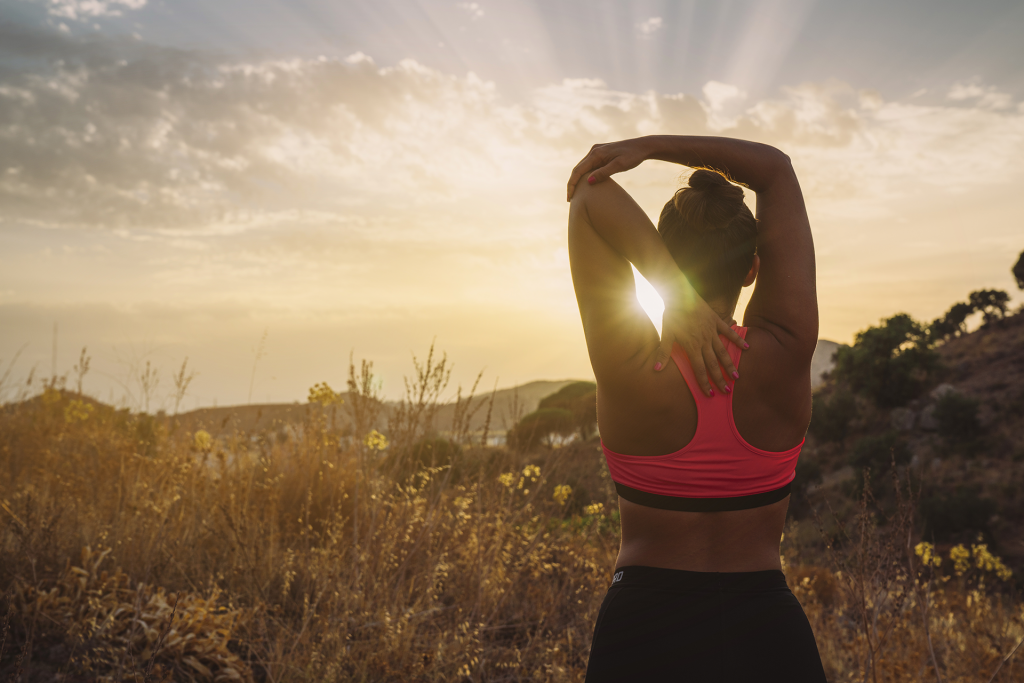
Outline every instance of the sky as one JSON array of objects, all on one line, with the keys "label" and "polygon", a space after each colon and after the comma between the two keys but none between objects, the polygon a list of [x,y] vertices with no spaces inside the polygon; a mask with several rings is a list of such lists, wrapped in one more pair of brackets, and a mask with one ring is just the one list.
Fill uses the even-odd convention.
[{"label": "sky", "polygon": [[[87,394],[136,409],[172,409],[173,374],[186,358],[196,375],[180,408],[302,400],[316,381],[343,388],[350,358],[373,360],[383,394],[394,399],[432,343],[454,363],[451,392],[483,373],[481,387],[506,387],[538,379],[592,378],[568,270],[564,186],[570,169],[594,143],[656,133],[728,135],[774,144],[791,156],[804,190],[816,245],[822,338],[849,343],[857,332],[899,311],[930,321],[974,289],[999,288],[1022,300],[1009,271],[1024,243],[1024,4],[1017,2],[742,0],[711,2],[339,0],[0,0],[0,378],[0,402],[30,391],[26,381],[72,372],[84,346],[93,361],[82,385]],[[678,166],[651,161],[618,178],[653,218],[685,177]],[[146,394],[140,380],[148,362],[159,383]]]}]

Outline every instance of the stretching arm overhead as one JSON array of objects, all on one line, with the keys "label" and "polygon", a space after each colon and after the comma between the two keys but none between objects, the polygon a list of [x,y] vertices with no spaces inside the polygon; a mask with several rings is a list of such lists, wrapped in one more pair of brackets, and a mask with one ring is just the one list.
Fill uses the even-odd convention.
[{"label": "stretching arm overhead", "polygon": [[744,325],[763,329],[775,338],[794,360],[809,359],[817,340],[818,327],[813,242],[803,197],[789,158],[778,150],[767,145],[728,138],[689,136],[649,136],[594,147],[574,169],[567,187],[567,196],[571,199],[584,179],[591,185],[597,185],[614,173],[631,169],[646,159],[655,159],[695,167],[713,168],[755,191],[757,198],[758,239],[757,249],[761,265],[754,292],[745,312]]},{"label": "stretching arm overhead", "polygon": [[[650,364],[657,371],[668,364],[673,342],[679,343],[692,360],[695,374],[705,394],[712,393],[708,377],[724,392],[726,385],[719,364],[732,376],[736,369],[718,335],[723,334],[741,346],[747,345],[696,293],[676,264],[654,226],[644,212],[620,186],[612,181],[599,186],[582,188],[572,200],[569,221],[569,250],[574,284],[595,373],[601,383],[614,384]],[[662,295],[667,310],[660,341],[653,326],[638,305],[630,263],[634,264]]]}]

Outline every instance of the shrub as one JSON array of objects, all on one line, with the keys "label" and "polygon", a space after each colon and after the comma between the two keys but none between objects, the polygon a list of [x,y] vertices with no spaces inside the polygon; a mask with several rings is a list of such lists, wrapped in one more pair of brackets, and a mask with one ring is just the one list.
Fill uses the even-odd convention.
[{"label": "shrub", "polygon": [[543,443],[549,442],[552,435],[567,436],[573,434],[576,430],[573,413],[568,410],[560,408],[541,408],[523,417],[517,425],[508,434],[508,444],[515,449],[521,451],[532,449]]},{"label": "shrub", "polygon": [[460,463],[463,447],[445,438],[434,436],[428,436],[416,442],[404,452],[396,451],[392,458],[393,476],[397,479],[402,480],[426,468],[452,467],[455,471]]},{"label": "shrub", "polygon": [[978,420],[979,400],[952,391],[939,398],[935,405],[934,416],[938,424],[938,430],[941,435],[949,439],[964,442],[975,438],[981,435],[981,426]]},{"label": "shrub", "polygon": [[808,487],[821,483],[823,479],[823,474],[819,459],[805,452],[801,456],[798,461],[792,486],[792,496],[790,504],[790,514],[796,519],[804,516],[811,511],[806,498]]},{"label": "shrub", "polygon": [[909,445],[892,430],[881,435],[863,437],[855,443],[848,457],[848,463],[856,469],[858,475],[854,481],[854,492],[858,497],[863,490],[864,483],[863,470],[869,469],[873,495],[881,497],[889,488],[888,477],[883,476],[890,471],[894,460],[897,466],[908,463],[911,456]]},{"label": "shrub", "polygon": [[589,438],[596,426],[596,384],[592,382],[581,381],[570,383],[557,392],[542,399],[538,404],[538,409],[559,409],[569,411],[572,415],[571,423],[583,441]]},{"label": "shrub", "polygon": [[816,439],[825,442],[840,442],[844,440],[847,434],[849,422],[857,415],[857,408],[854,396],[848,391],[841,388],[828,397],[821,393],[816,394],[813,399],[811,421],[809,430]]},{"label": "shrub", "polygon": [[959,487],[952,493],[937,493],[923,499],[921,503],[922,514],[925,520],[924,538],[932,538],[937,542],[947,542],[974,535],[979,532],[988,532],[988,521],[996,511],[996,505],[993,500],[981,497],[976,488]]},{"label": "shrub", "polygon": [[970,304],[959,302],[954,304],[944,316],[933,321],[929,333],[932,341],[944,340],[966,332],[966,318],[975,311]]},{"label": "shrub", "polygon": [[932,342],[945,340],[966,332],[966,319],[975,312],[981,311],[986,324],[1005,317],[1010,296],[1003,290],[977,290],[969,294],[969,302],[956,302],[944,316],[933,321],[929,330],[929,338]]},{"label": "shrub", "polygon": [[983,313],[983,319],[986,324],[1005,317],[1009,300],[1009,296],[1005,291],[999,290],[979,290],[970,293],[969,300],[972,309]]},{"label": "shrub", "polygon": [[880,472],[887,470],[894,459],[897,465],[906,464],[910,459],[910,451],[906,442],[898,436],[896,432],[891,431],[884,434],[875,436],[865,436],[858,440],[854,446],[848,460],[851,465],[859,469],[870,467],[873,471]]},{"label": "shrub", "polygon": [[881,325],[857,333],[853,347],[839,347],[836,353],[836,366],[832,374],[838,382],[845,382],[854,390],[868,395],[881,407],[891,408],[903,405],[920,394],[938,364],[938,355],[930,346],[932,340],[923,326],[904,312],[882,321]]}]

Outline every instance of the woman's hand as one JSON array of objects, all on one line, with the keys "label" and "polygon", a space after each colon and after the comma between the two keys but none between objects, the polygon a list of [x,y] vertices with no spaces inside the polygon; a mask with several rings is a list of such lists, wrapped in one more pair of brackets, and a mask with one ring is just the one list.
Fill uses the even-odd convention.
[{"label": "woman's hand", "polygon": [[577,184],[585,175],[590,184],[598,183],[616,173],[623,172],[634,168],[648,158],[649,146],[643,137],[610,143],[595,144],[584,158],[574,167],[567,185],[567,201],[571,200]]},{"label": "woman's hand", "polygon": [[730,383],[723,377],[722,369],[735,380],[739,375],[719,335],[723,335],[744,349],[749,347],[745,340],[713,311],[691,286],[681,272],[679,277],[666,298],[663,318],[661,342],[654,367],[655,371],[661,371],[669,363],[673,343],[678,343],[686,353],[701,389],[707,396],[715,396],[708,376],[725,393],[731,392]]}]

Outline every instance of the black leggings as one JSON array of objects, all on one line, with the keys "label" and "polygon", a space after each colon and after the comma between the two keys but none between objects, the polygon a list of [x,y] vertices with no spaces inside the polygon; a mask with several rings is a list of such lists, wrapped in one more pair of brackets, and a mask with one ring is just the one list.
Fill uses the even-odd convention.
[{"label": "black leggings", "polygon": [[781,570],[736,573],[697,572],[630,565],[617,570],[598,615],[585,683],[660,681],[735,683],[782,681],[790,683],[820,683],[826,681],[813,633],[801,606],[788,587]]}]

